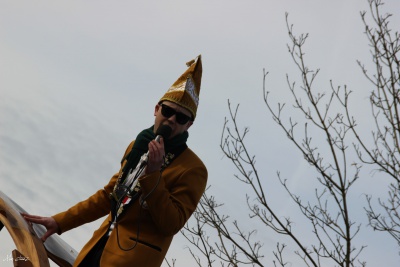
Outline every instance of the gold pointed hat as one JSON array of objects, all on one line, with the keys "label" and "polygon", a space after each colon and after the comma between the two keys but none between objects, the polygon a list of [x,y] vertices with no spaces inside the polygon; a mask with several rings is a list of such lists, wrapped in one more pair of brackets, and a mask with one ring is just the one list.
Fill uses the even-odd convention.
[{"label": "gold pointed hat", "polygon": [[175,82],[168,90],[160,100],[159,102],[166,101],[170,101],[175,103],[185,108],[191,112],[193,121],[195,119],[198,105],[202,74],[202,69],[201,54],[197,58],[190,61],[185,64],[189,67]]}]

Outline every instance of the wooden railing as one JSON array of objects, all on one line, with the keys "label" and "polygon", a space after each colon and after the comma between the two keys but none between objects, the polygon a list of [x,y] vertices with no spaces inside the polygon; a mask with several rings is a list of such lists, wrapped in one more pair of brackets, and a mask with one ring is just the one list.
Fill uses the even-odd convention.
[{"label": "wooden railing", "polygon": [[43,226],[34,224],[28,224],[22,216],[21,213],[28,213],[5,194],[0,191],[0,231],[4,231],[6,229],[9,233],[16,247],[12,252],[12,260],[15,267],[50,267],[49,259],[59,266],[66,267],[71,267],[78,253],[57,235],[54,235],[48,238],[44,244],[39,237],[43,234],[45,230]]}]

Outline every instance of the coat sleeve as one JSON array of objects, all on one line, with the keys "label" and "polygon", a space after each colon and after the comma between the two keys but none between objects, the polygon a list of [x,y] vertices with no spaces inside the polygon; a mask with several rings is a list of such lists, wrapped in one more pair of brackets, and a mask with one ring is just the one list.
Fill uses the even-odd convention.
[{"label": "coat sleeve", "polygon": [[[58,224],[60,230],[59,233],[60,234],[74,228],[93,221],[102,217],[106,215],[110,212],[111,206],[109,195],[113,190],[113,189],[123,165],[126,162],[121,162],[121,168],[119,172],[113,175],[108,184],[87,199],[80,202],[65,211],[52,216]],[[127,155],[133,146],[133,141],[126,150],[123,159]]]},{"label": "coat sleeve", "polygon": [[187,161],[187,165],[185,169],[176,174],[179,177],[173,177],[174,182],[172,186],[167,186],[165,180],[161,177],[159,172],[154,172],[139,178],[143,197],[146,202],[147,207],[155,224],[160,232],[167,236],[171,236],[177,233],[184,225],[195,210],[200,199],[205,190],[208,175],[206,167],[203,164],[196,156],[197,163]]}]

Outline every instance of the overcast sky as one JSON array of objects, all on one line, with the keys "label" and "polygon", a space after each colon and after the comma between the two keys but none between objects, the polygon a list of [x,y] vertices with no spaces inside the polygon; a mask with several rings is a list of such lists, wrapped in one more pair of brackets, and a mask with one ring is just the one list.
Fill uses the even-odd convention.
[{"label": "overcast sky", "polygon": [[[294,24],[295,33],[310,33],[305,48],[309,67],[322,69],[318,82],[327,91],[331,79],[338,85],[346,85],[355,92],[352,100],[358,108],[360,125],[369,124],[368,94],[372,89],[357,66],[356,59],[369,64],[371,59],[359,11],[368,10],[367,0],[337,1],[306,0],[196,1],[181,0],[161,1],[24,1],[0,0],[0,189],[30,213],[48,216],[55,214],[86,198],[106,184],[119,167],[120,160],[127,146],[140,130],[152,126],[154,105],[186,68],[185,63],[202,53],[203,77],[197,118],[191,129],[188,144],[204,161],[209,171],[209,184],[220,202],[226,202],[226,212],[242,211],[238,219],[247,217],[245,197],[241,190],[242,186],[233,176],[236,172],[220,150],[219,145],[224,118],[228,116],[227,99],[234,105],[240,103],[239,116],[241,125],[250,127],[249,144],[257,158],[271,197],[285,215],[295,208],[277,182],[276,172],[280,171],[287,178],[292,189],[307,193],[306,187],[316,182],[315,175],[306,176],[309,167],[273,121],[262,99],[263,68],[270,72],[266,83],[273,100],[291,102],[290,95],[286,82],[286,74],[298,80],[298,74],[287,50],[288,37],[285,21],[285,12],[289,12],[289,21]],[[352,197],[356,200],[353,209],[362,225],[358,244],[369,244],[359,258],[368,262],[368,266],[394,266],[400,261],[395,241],[369,230],[363,210],[363,190],[384,192],[385,188],[369,187],[364,184]],[[62,238],[79,251],[102,221],[98,221],[63,234]],[[178,258],[177,266],[194,266],[182,237],[178,236],[167,254],[167,258]],[[277,236],[264,229],[259,235],[263,237],[266,262],[271,264]],[[383,11],[393,13],[400,9],[400,1],[390,0]],[[395,13],[392,19],[392,28],[400,25],[399,15]],[[9,253],[0,247],[0,261]],[[309,188],[308,194],[313,195],[314,190]]]}]

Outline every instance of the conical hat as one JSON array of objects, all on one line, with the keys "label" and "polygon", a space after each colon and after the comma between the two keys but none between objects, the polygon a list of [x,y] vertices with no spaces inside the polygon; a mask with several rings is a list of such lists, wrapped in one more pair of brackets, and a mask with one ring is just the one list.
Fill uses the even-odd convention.
[{"label": "conical hat", "polygon": [[187,109],[191,112],[193,120],[195,119],[198,105],[202,74],[202,69],[201,54],[196,59],[192,60],[187,63],[188,68],[175,82],[168,90],[159,102],[166,101],[170,101],[175,103]]}]

